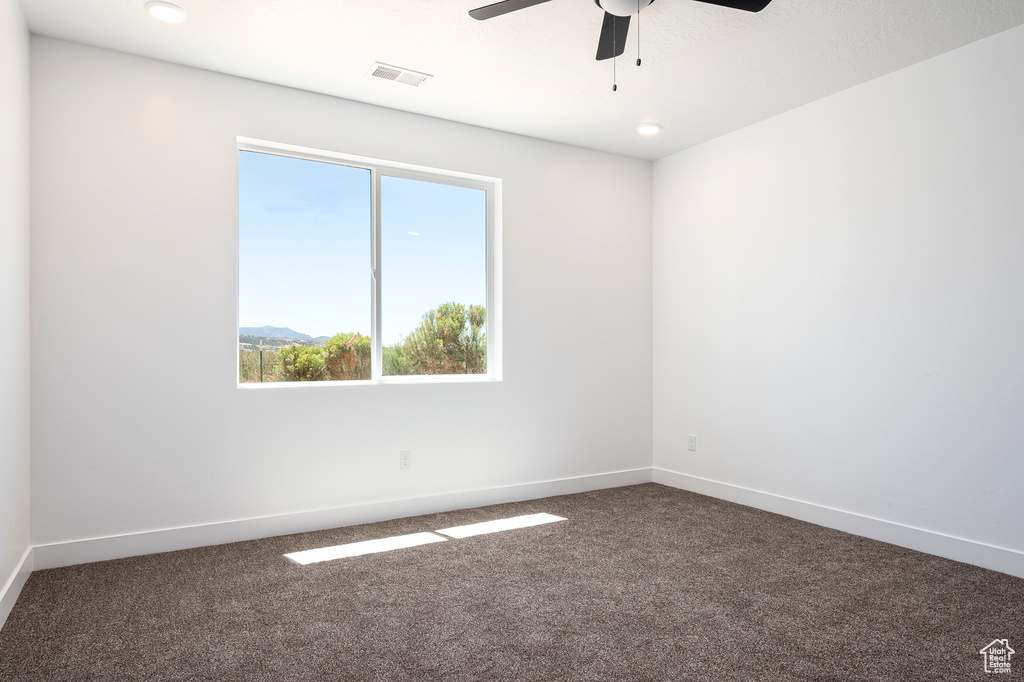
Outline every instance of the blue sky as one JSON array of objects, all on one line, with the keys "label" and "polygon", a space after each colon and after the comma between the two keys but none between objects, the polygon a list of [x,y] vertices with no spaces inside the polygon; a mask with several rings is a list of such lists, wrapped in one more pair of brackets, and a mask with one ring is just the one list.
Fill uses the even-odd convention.
[{"label": "blue sky", "polygon": [[[370,171],[321,162],[250,152],[240,152],[239,322],[242,327],[281,326],[314,336],[328,336],[340,332],[370,333]],[[485,192],[479,190],[384,176],[382,180],[382,342],[392,344],[417,327],[423,314],[446,301],[480,305],[485,304],[486,270]]]}]

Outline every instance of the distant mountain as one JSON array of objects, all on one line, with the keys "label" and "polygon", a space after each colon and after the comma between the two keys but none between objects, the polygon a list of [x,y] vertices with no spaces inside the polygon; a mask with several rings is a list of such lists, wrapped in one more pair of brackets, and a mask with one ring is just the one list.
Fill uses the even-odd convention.
[{"label": "distant mountain", "polygon": [[239,343],[250,346],[264,348],[270,350],[292,345],[315,345],[311,343],[299,340],[257,336],[245,335],[239,335]]},{"label": "distant mountain", "polygon": [[287,328],[276,327],[272,326],[264,326],[262,327],[245,327],[239,328],[239,335],[280,339],[309,342],[314,341],[313,337]]},{"label": "distant mountain", "polygon": [[305,346],[321,346],[332,337],[328,336],[313,337],[287,328],[268,326],[261,327],[243,327],[239,329],[239,342],[255,346],[270,347],[280,347],[295,344]]}]

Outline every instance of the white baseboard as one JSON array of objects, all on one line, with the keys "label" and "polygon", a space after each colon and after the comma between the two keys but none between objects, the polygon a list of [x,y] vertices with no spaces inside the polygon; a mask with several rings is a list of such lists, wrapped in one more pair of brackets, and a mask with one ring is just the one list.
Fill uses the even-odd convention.
[{"label": "white baseboard", "polygon": [[651,482],[651,468],[645,468],[507,486],[469,490],[405,499],[397,499],[318,510],[86,539],[37,545],[32,550],[35,570],[233,542],[381,521],[390,519],[602,489]]},{"label": "white baseboard", "polygon": [[33,550],[30,546],[25,551],[15,571],[6,581],[0,589],[0,630],[3,627],[20,594],[22,589],[33,570]]},{"label": "white baseboard", "polygon": [[987,544],[761,491],[654,467],[498,487],[469,490],[405,499],[397,499],[318,510],[38,545],[28,551],[18,572],[10,578],[0,594],[0,625],[6,617],[31,571],[70,565],[366,523],[472,507],[512,502],[650,482],[654,482],[765,510],[808,522],[1024,578],[1024,552]]},{"label": "white baseboard", "polygon": [[857,535],[1002,572],[1024,578],[1024,552],[1013,550],[910,526],[730,484],[654,467],[651,479],[657,483],[749,506]]}]

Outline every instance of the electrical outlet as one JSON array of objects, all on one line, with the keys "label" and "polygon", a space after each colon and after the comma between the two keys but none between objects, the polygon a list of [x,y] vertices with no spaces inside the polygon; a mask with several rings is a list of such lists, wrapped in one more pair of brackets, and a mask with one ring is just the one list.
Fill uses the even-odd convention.
[{"label": "electrical outlet", "polygon": [[692,434],[688,436],[688,451],[696,451],[696,436]]},{"label": "electrical outlet", "polygon": [[404,470],[411,469],[412,466],[411,457],[412,454],[410,450],[404,450],[399,452],[399,465],[400,469]]}]

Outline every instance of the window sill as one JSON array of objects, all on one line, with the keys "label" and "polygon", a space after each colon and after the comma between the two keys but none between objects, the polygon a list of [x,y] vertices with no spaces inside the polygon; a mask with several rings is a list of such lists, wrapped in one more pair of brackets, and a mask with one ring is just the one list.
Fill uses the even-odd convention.
[{"label": "window sill", "polygon": [[238,389],[251,389],[260,390],[272,388],[284,388],[342,386],[408,385],[438,384],[479,383],[490,383],[501,382],[501,378],[485,374],[473,375],[410,375],[383,377],[377,380],[343,380],[321,381],[269,382],[235,383]]}]

